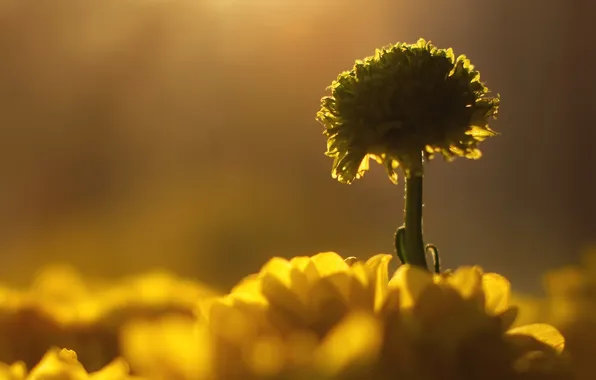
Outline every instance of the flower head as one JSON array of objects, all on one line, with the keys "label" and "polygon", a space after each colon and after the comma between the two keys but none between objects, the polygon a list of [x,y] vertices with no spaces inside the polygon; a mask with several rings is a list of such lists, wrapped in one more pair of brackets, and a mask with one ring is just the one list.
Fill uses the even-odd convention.
[{"label": "flower head", "polygon": [[469,158],[480,158],[478,143],[495,134],[488,126],[488,119],[497,115],[499,97],[488,97],[489,90],[480,80],[479,74],[464,55],[455,58],[452,49],[440,49],[421,39],[415,44],[400,43],[377,50],[374,56],[356,62],[352,70],[341,73],[330,87],[332,95],[322,98],[321,110],[317,114],[317,119],[325,128],[324,134],[328,137],[326,154],[334,159],[332,171],[333,177],[344,183],[349,183],[362,176],[368,168],[370,158],[385,165],[390,178],[395,183],[397,179],[396,169],[401,165],[405,171],[416,169],[414,162],[423,154],[430,160],[437,152],[449,161],[457,156]]},{"label": "flower head", "polygon": [[386,254],[375,255],[365,262],[357,262],[350,266],[341,256],[333,252],[323,252],[310,257],[296,257],[290,260],[275,257],[265,264],[259,273],[248,277],[233,289],[229,297],[237,302],[259,299],[266,305],[278,329],[304,329],[316,332],[318,336],[323,336],[344,317],[352,311],[361,311],[372,312],[379,307],[387,290],[388,278],[388,266],[391,256]]},{"label": "flower head", "polygon": [[[496,274],[483,272],[479,267],[464,267],[453,272],[437,275],[409,265],[402,265],[390,279],[387,275],[390,255],[377,255],[365,262],[356,261],[348,265],[338,254],[327,252],[310,257],[299,257],[289,260],[274,257],[256,274],[245,279],[229,294],[207,307],[206,320],[212,333],[211,347],[214,351],[214,378],[259,378],[264,374],[286,374],[298,369],[335,379],[342,379],[344,375],[375,379],[401,378],[408,379],[568,379],[566,363],[560,356],[565,340],[553,326],[536,324],[512,328],[517,309],[509,305],[510,285],[506,279]],[[227,364],[230,360],[244,364],[231,367]]]}]

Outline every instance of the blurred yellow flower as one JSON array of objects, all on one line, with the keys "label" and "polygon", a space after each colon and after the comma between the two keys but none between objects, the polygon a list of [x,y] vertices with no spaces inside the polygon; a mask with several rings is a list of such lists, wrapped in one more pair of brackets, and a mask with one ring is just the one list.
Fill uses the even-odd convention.
[{"label": "blurred yellow flower", "polygon": [[579,265],[564,267],[546,274],[545,281],[547,296],[544,302],[546,306],[541,317],[559,328],[565,335],[567,342],[567,350],[570,357],[577,380],[591,380],[595,378],[594,363],[594,353],[596,353],[596,250],[588,250],[583,256]]},{"label": "blurred yellow flower", "polygon": [[385,349],[379,370],[389,377],[423,379],[476,379],[527,378],[564,378],[568,375],[565,363],[559,353],[563,350],[564,340],[561,334],[550,325],[533,325],[510,329],[515,319],[516,309],[509,306],[510,284],[505,278],[493,273],[485,273],[478,267],[464,267],[447,274],[433,274],[416,267],[406,265],[399,268],[389,282],[389,294],[386,305],[381,310],[385,318]]},{"label": "blurred yellow flower", "polygon": [[179,316],[171,316],[153,321],[138,321],[127,324],[122,330],[120,339],[122,352],[136,371],[151,375],[152,379],[174,380],[179,379],[201,379],[208,378],[212,367],[212,349],[205,325],[198,323],[195,319]]},{"label": "blurred yellow flower", "polygon": [[178,318],[170,318],[160,321],[134,322],[124,329],[121,338],[123,355],[135,370],[151,379],[161,380],[274,379],[333,379],[337,375],[374,362],[381,349],[382,329],[380,321],[368,313],[357,312],[351,313],[341,321],[320,341],[307,331],[300,331],[285,337],[278,333],[250,327],[253,321],[248,315],[233,309],[218,308],[218,324],[207,323],[203,320],[185,320]]},{"label": "blurred yellow flower", "polygon": [[97,372],[88,373],[83,366],[78,360],[77,355],[74,351],[66,349],[51,348],[31,371],[27,372],[25,364],[21,362],[18,362],[9,366],[5,364],[0,364],[0,379],[5,380],[126,380],[139,379],[141,378],[129,376],[129,366],[121,359],[117,359]]},{"label": "blurred yellow flower", "polygon": [[119,355],[118,334],[123,325],[134,319],[150,319],[165,315],[180,315],[193,316],[196,305],[202,298],[212,297],[215,293],[200,283],[182,279],[164,272],[147,273],[118,281],[95,281],[84,277],[72,267],[63,265],[52,265],[44,268],[39,272],[30,288],[20,291],[0,287],[0,360],[9,363],[22,360],[29,367],[36,365],[44,353],[52,346],[67,347],[76,351],[81,362],[90,370],[98,370]]}]

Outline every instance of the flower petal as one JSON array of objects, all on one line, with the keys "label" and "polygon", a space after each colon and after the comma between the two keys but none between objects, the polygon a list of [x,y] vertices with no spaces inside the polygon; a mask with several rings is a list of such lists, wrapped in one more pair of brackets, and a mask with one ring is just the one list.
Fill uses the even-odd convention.
[{"label": "flower petal", "polygon": [[25,363],[21,361],[9,365],[0,362],[0,379],[7,380],[23,380],[27,378],[27,369]]},{"label": "flower petal", "polygon": [[354,313],[346,318],[329,333],[315,353],[318,362],[321,367],[326,373],[335,374],[340,372],[350,365],[358,364],[362,364],[370,360],[374,360],[380,350],[382,339],[382,329],[378,320],[371,315],[364,313]]},{"label": "flower petal", "polygon": [[[125,325],[121,333],[120,344],[123,354],[135,369],[145,375],[150,375],[156,378],[202,378],[211,371],[212,358],[212,349],[209,332],[204,325],[197,324],[193,319],[178,317],[168,317],[157,321],[136,321]],[[237,325],[230,325],[229,322],[237,321],[237,319],[224,318],[223,321],[219,316],[232,317],[237,316],[220,309],[215,304],[213,309],[219,317],[213,320],[224,323],[226,328],[222,328],[221,332],[229,334],[228,338],[236,339],[240,337],[233,335],[241,332]],[[224,311],[223,313],[217,313],[217,311]],[[246,328],[251,328],[245,324]]]},{"label": "flower petal", "polygon": [[481,295],[482,285],[482,270],[478,267],[461,267],[450,276],[447,277],[447,283],[453,287],[466,299],[474,298]]},{"label": "flower petal", "polygon": [[401,294],[400,296],[401,308],[409,308],[413,306],[420,295],[427,287],[433,285],[433,276],[428,271],[409,265],[401,265],[398,269],[391,280],[390,280],[388,285],[390,289],[399,289]]},{"label": "flower petal", "polygon": [[[304,317],[307,312],[303,301],[299,295],[287,286],[276,276],[272,274],[268,274],[261,278],[261,290],[263,294],[268,300],[270,304],[279,307],[284,310],[298,316]],[[305,298],[308,296],[305,293]]]},{"label": "flower petal", "polygon": [[311,260],[310,257],[306,256],[297,256],[299,257],[294,257],[290,260],[290,264],[295,268],[296,268],[301,271],[304,271]]},{"label": "flower petal", "polygon": [[246,277],[231,290],[229,296],[235,299],[239,299],[248,301],[261,302],[265,302],[266,300],[262,294],[261,289],[261,283],[257,275],[252,275]]},{"label": "flower petal", "polygon": [[122,380],[129,379],[130,367],[122,358],[116,359],[100,370],[89,375],[89,380]]},{"label": "flower petal", "polygon": [[325,252],[314,255],[311,259],[315,266],[320,276],[323,277],[330,276],[336,273],[342,272],[346,272],[349,270],[349,266],[344,260],[341,256],[334,252]]},{"label": "flower petal", "polygon": [[508,335],[523,335],[530,336],[543,343],[553,348],[559,352],[563,351],[565,344],[565,340],[561,333],[554,327],[550,325],[541,323],[532,324],[518,327],[512,329],[507,332]]},{"label": "flower petal", "polygon": [[482,286],[485,296],[485,309],[487,313],[495,315],[503,312],[508,309],[510,293],[510,282],[504,277],[495,273],[487,273],[482,276]]},{"label": "flower petal", "polygon": [[379,254],[372,257],[366,262],[365,266],[371,271],[373,288],[372,290],[374,295],[374,309],[379,310],[387,295],[388,289],[388,265],[392,258],[392,256],[387,254]]},{"label": "flower petal", "polygon": [[277,257],[273,257],[263,266],[260,272],[260,276],[264,277],[268,275],[271,275],[277,278],[284,285],[289,288],[291,285],[291,279],[290,274],[292,267],[291,263],[287,260],[282,258]]},{"label": "flower petal", "polygon": [[284,363],[284,357],[283,359],[284,349],[283,344],[280,338],[275,336],[270,336],[268,337],[262,337],[256,340],[251,348],[247,358],[247,363],[256,375],[264,377],[276,375],[283,367]]},{"label": "flower petal", "polygon": [[78,361],[76,353],[72,350],[64,349],[52,348],[43,356],[38,365],[31,370],[28,376],[31,379],[43,379],[62,378],[66,375],[73,379],[83,379],[87,378],[87,373],[82,364]]},{"label": "flower petal", "polygon": [[[306,274],[293,266],[290,261],[280,258],[274,257],[262,268],[259,276],[261,280],[261,293],[272,302],[277,299],[277,303],[286,303],[284,299],[291,303],[297,300],[301,303],[305,303],[308,291],[308,283]],[[299,306],[292,304],[293,309]]]}]

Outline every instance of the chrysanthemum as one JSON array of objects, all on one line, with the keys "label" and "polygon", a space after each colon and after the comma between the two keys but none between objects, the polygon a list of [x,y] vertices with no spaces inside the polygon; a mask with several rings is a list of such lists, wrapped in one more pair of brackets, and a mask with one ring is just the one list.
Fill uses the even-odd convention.
[{"label": "chrysanthemum", "polygon": [[391,279],[387,278],[389,256],[377,255],[365,263],[357,262],[349,266],[335,253],[324,253],[310,257],[301,257],[290,260],[274,258],[257,274],[246,279],[228,295],[199,309],[201,317],[195,323],[177,324],[162,331],[151,328],[131,330],[137,333],[123,337],[124,351],[134,368],[135,363],[170,363],[170,379],[198,379],[197,370],[176,363],[177,346],[181,357],[209,358],[201,369],[209,368],[209,374],[201,373],[207,379],[300,379],[304,378],[351,379],[461,380],[512,379],[569,379],[566,364],[560,353],[565,343],[561,334],[550,325],[539,324],[510,328],[517,312],[508,305],[509,282],[497,274],[485,273],[478,267],[461,268],[450,274],[434,275],[421,269],[407,265],[400,267]]},{"label": "chrysanthemum", "polygon": [[388,279],[388,264],[391,259],[390,255],[382,254],[374,256],[365,262],[357,262],[350,265],[340,256],[333,252],[325,252],[309,257],[296,257],[290,260],[274,257],[265,265],[258,274],[248,277],[232,290],[230,297],[238,299],[259,296],[263,297],[271,309],[275,309],[283,319],[290,319],[302,327],[325,333],[350,311],[373,311],[379,307],[386,292]]},{"label": "chrysanthemum", "polygon": [[391,180],[397,183],[397,167],[402,166],[404,170],[419,169],[415,166],[422,153],[430,160],[437,152],[450,161],[457,156],[469,158],[479,158],[478,143],[495,134],[488,126],[489,118],[496,117],[499,103],[499,97],[490,97],[488,88],[480,81],[480,76],[464,55],[455,58],[452,49],[439,49],[421,38],[416,44],[399,43],[377,50],[375,55],[356,62],[352,70],[341,73],[330,87],[331,95],[323,98],[316,118],[325,128],[324,134],[328,137],[326,154],[334,159],[332,170],[333,177],[344,183],[349,183],[362,176],[368,168],[370,158],[384,165]]},{"label": "chrysanthemum", "polygon": [[[376,255],[364,263],[358,262],[350,266],[336,253],[324,252],[311,257],[296,257],[290,260],[274,257],[255,275],[247,277],[226,296],[205,307],[201,312],[208,322],[215,352],[214,367],[218,377],[240,379],[263,376],[325,376],[330,368],[339,368],[366,361],[379,347],[373,336],[379,336],[379,325],[373,317],[375,308],[379,308],[387,287],[389,255]],[[246,364],[231,367],[227,364],[231,357],[233,362]],[[337,348],[338,342],[343,340],[344,344]],[[336,353],[329,357],[329,351]]]}]

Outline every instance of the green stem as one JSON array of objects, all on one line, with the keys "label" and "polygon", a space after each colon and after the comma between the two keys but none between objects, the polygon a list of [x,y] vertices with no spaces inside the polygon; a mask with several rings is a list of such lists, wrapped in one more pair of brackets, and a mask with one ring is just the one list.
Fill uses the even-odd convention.
[{"label": "green stem", "polygon": [[422,232],[423,185],[422,154],[417,166],[406,172],[405,199],[405,231],[404,236],[405,250],[404,255],[405,261],[409,264],[422,267],[428,269],[427,265]]}]

